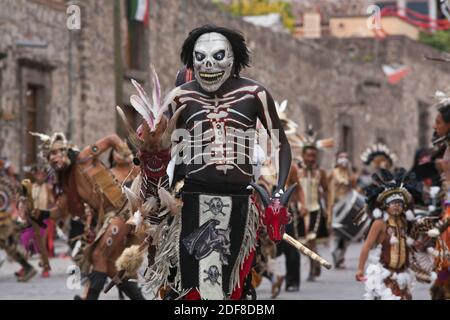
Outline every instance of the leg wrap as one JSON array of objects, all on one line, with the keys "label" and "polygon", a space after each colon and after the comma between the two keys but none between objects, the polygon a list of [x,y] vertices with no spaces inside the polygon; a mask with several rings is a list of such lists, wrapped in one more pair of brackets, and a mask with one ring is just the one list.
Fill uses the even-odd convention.
[{"label": "leg wrap", "polygon": [[142,293],[136,282],[132,281],[127,281],[119,286],[119,289],[123,291],[131,300],[146,300],[142,294]]},{"label": "leg wrap", "polygon": [[89,275],[90,286],[86,299],[87,300],[98,300],[101,291],[102,291],[107,279],[107,274],[102,272],[94,271]]}]

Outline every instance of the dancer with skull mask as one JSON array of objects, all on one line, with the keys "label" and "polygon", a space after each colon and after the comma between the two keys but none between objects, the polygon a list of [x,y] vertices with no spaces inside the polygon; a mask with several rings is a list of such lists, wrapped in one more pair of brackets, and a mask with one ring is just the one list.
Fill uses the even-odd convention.
[{"label": "dancer with skull mask", "polygon": [[[251,201],[248,187],[253,177],[252,159],[256,122],[258,118],[268,131],[278,150],[279,177],[274,196],[268,201],[264,193],[264,204],[280,216],[266,215],[273,219],[267,227],[270,236],[275,240],[281,240],[285,225],[289,222],[285,205],[293,188],[283,191],[291,163],[290,147],[277,114],[273,100],[267,90],[252,80],[240,77],[240,71],[249,64],[248,52],[244,39],[240,33],[225,28],[207,25],[193,30],[184,43],[180,58],[188,68],[194,71],[194,80],[174,89],[169,95],[167,103],[173,112],[187,105],[181,112],[177,126],[185,135],[179,135],[177,141],[183,148],[186,170],[182,195],[183,205],[181,215],[175,216],[171,227],[174,238],[163,260],[156,254],[153,277],[149,278],[149,287],[161,287],[161,280],[181,297],[188,299],[239,299],[244,295],[242,288],[250,270],[255,250],[259,219],[258,212]],[[168,280],[175,268],[177,274]]]}]

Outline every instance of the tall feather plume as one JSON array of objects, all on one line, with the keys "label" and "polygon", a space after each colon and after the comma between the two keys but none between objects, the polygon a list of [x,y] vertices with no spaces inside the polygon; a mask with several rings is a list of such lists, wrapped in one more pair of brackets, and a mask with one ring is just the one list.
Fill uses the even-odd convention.
[{"label": "tall feather plume", "polygon": [[182,204],[181,200],[177,199],[171,194],[166,190],[163,188],[159,188],[158,191],[158,195],[160,199],[161,203],[161,207],[164,207],[169,210],[169,212],[173,215],[177,215],[181,213]]},{"label": "tall feather plume", "polygon": [[158,112],[161,107],[161,89],[159,79],[155,69],[153,65],[151,65],[152,78],[153,84],[153,105],[157,110]]},{"label": "tall feather plume", "polygon": [[383,180],[378,176],[379,175],[375,173],[375,174],[372,175],[372,179],[374,183],[375,181],[375,183],[380,186],[384,186],[385,184]]},{"label": "tall feather plume", "polygon": [[159,109],[158,115],[156,120],[155,125],[157,125],[161,120],[164,115],[164,111],[165,112],[169,110],[169,107],[173,100],[179,93],[182,90],[178,87],[172,89],[165,97],[162,102],[162,106]]},{"label": "tall feather plume", "polygon": [[332,148],[334,145],[334,140],[333,138],[330,138],[326,139],[318,140],[316,144],[317,148],[321,149],[324,148]]},{"label": "tall feather plume", "polygon": [[162,102],[161,88],[158,76],[153,65],[151,67],[153,87],[152,94],[152,104],[150,101],[149,97],[141,85],[136,81],[132,79],[132,83],[138,92],[139,96],[133,95],[130,100],[131,104],[136,110],[144,119],[147,123],[151,131],[155,130],[155,129],[161,118],[161,113],[165,111],[163,107]]},{"label": "tall feather plume", "polygon": [[33,132],[30,131],[29,134],[33,136],[38,137],[41,141],[45,143],[50,141],[51,139],[51,137],[47,135],[39,133]]},{"label": "tall feather plume", "polygon": [[279,114],[285,112],[287,108],[288,100],[284,100],[280,103],[277,101],[275,101],[275,103],[276,109]]},{"label": "tall feather plume", "polygon": [[395,178],[394,177],[391,172],[387,171],[389,170],[382,169],[380,170],[381,176],[382,178],[385,183],[386,183],[393,182],[391,181]]},{"label": "tall feather plume", "polygon": [[150,129],[154,129],[154,121],[156,117],[155,113],[156,113],[150,102],[149,98],[145,91],[139,83],[132,79],[132,83],[138,92],[139,96],[133,95],[131,96],[130,101],[132,105],[141,116],[146,120],[148,124]]},{"label": "tall feather plume", "polygon": [[123,188],[123,192],[126,196],[130,204],[131,208],[133,212],[137,210],[142,204],[142,201],[140,197],[130,189],[128,187],[124,186]]},{"label": "tall feather plume", "polygon": [[400,168],[395,171],[395,174],[394,178],[396,182],[400,185],[401,185],[408,180],[408,176],[406,170],[404,168]]}]

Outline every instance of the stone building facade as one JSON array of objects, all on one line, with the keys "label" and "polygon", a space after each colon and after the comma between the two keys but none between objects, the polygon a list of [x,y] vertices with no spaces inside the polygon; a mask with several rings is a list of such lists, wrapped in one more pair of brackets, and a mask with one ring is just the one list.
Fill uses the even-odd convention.
[{"label": "stone building facade", "polygon": [[[444,88],[450,81],[450,65],[425,61],[424,54],[439,56],[439,52],[403,37],[391,37],[384,40],[366,39],[342,39],[297,40],[287,34],[279,34],[244,22],[219,11],[210,0],[150,0],[150,21],[147,26],[128,23],[126,16],[126,1],[121,1],[122,11],[123,100],[121,104],[125,106],[132,89],[128,80],[132,77],[149,86],[149,64],[154,64],[159,74],[163,89],[167,91],[173,86],[176,73],[181,66],[179,53],[182,42],[192,28],[207,23],[213,23],[239,29],[244,33],[251,51],[251,67],[242,74],[258,80],[270,91],[276,100],[289,99],[288,112],[300,125],[302,131],[310,122],[319,130],[322,137],[334,136],[336,140],[335,150],[322,153],[322,163],[329,168],[333,163],[334,153],[340,149],[349,149],[357,166],[361,166],[358,155],[371,143],[384,140],[399,156],[399,165],[410,166],[415,148],[427,143],[431,136],[431,127],[436,111],[431,107],[435,90]],[[32,160],[32,155],[27,150],[34,147],[26,132],[30,128],[47,133],[58,131],[66,132],[77,145],[84,146],[116,130],[115,98],[113,0],[81,0],[81,31],[69,31],[66,25],[68,4],[64,1],[50,0],[0,0],[0,155],[8,156],[18,168]],[[410,67],[410,73],[396,85],[390,84],[382,70],[384,64],[392,65],[401,64]]]}]

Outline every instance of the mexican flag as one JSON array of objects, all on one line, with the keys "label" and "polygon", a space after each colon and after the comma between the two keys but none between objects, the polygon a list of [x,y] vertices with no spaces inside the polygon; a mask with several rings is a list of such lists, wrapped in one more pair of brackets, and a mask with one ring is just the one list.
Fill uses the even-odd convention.
[{"label": "mexican flag", "polygon": [[149,18],[149,1],[151,0],[129,0],[129,19],[142,22],[147,25]]},{"label": "mexican flag", "polygon": [[387,65],[383,65],[382,67],[383,71],[388,78],[388,80],[391,84],[395,84],[405,77],[410,73],[411,69],[407,66],[401,65],[393,66]]}]

